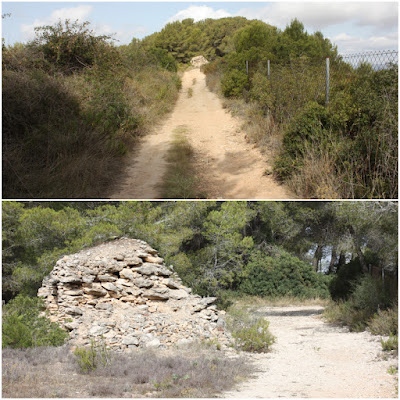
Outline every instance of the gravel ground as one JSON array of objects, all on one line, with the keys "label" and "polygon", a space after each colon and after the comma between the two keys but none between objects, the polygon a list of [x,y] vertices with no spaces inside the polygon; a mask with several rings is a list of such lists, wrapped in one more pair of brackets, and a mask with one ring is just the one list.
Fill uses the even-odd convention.
[{"label": "gravel ground", "polygon": [[259,371],[254,378],[243,383],[234,390],[223,394],[225,398],[290,398],[294,397],[303,398],[397,398],[398,377],[388,373],[388,369],[398,363],[397,358],[385,359],[379,337],[366,332],[351,332],[346,328],[334,326],[323,321],[321,317],[323,306],[292,306],[290,307],[266,307],[259,309],[256,313],[270,321],[270,330],[277,338],[270,353],[253,355],[253,359]]}]

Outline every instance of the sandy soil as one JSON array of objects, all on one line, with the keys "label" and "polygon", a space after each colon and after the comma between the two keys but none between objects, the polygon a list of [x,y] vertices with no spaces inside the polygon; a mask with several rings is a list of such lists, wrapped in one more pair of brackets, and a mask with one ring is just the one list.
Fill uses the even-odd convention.
[{"label": "sandy soil", "polygon": [[277,338],[271,352],[254,356],[254,361],[259,370],[256,376],[242,384],[233,391],[224,394],[224,398],[276,398],[280,397],[321,398],[396,398],[396,377],[387,372],[389,367],[397,364],[397,359],[383,360],[380,338],[366,332],[358,333],[350,332],[345,328],[339,328],[323,322],[319,314],[322,313],[323,308],[319,306],[303,306],[299,307],[264,307],[256,313],[270,321],[270,330]]},{"label": "sandy soil", "polygon": [[[152,134],[144,138],[138,150],[131,155],[125,175],[115,193],[110,197],[116,199],[147,199],[160,198],[159,188],[166,168],[165,155],[173,135],[173,130],[183,125],[188,132],[188,138],[195,151],[195,164],[202,183],[200,190],[208,194],[208,198],[239,199],[281,199],[294,198],[291,194],[271,177],[264,174],[270,167],[258,149],[246,141],[245,136],[240,127],[242,122],[223,109],[220,99],[206,87],[204,74],[198,69],[192,69],[185,72],[182,79],[182,89],[173,112],[161,127]],[[189,98],[188,93],[190,87],[194,94]]]}]

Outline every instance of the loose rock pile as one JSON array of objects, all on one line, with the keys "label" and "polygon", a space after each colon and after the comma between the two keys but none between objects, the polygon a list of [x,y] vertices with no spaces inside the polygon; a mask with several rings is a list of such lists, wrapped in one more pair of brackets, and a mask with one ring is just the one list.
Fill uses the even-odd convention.
[{"label": "loose rock pile", "polygon": [[199,68],[203,65],[208,63],[207,59],[204,56],[200,55],[202,56],[197,56],[192,58],[190,62],[194,67]]},{"label": "loose rock pile", "polygon": [[123,238],[64,257],[58,261],[49,276],[44,279],[37,295],[44,298],[51,319],[70,331],[70,343],[76,345],[89,345],[92,339],[100,338],[109,346],[119,352],[142,347],[166,347],[176,344],[183,344],[198,340],[217,339],[222,345],[229,344],[229,335],[225,332],[224,312],[216,309],[214,297],[202,298],[191,293],[191,289],[184,286],[172,267],[167,268],[156,251],[143,241]]}]

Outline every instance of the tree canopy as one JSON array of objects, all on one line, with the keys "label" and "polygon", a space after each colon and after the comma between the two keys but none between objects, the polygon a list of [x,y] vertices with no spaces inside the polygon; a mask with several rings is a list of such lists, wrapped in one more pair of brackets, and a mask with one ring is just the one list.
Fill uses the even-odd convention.
[{"label": "tree canopy", "polygon": [[284,293],[302,296],[327,295],[328,276],[343,270],[357,259],[366,275],[373,267],[393,271],[397,269],[397,204],[393,202],[280,202],[223,201],[197,202],[180,202],[3,202],[3,299],[10,300],[18,294],[35,295],[44,276],[50,272],[59,257],[122,236],[145,240],[159,251],[168,264],[172,264],[185,283],[202,295],[215,294],[222,290],[253,293],[258,286],[263,287],[259,294],[279,295]]}]

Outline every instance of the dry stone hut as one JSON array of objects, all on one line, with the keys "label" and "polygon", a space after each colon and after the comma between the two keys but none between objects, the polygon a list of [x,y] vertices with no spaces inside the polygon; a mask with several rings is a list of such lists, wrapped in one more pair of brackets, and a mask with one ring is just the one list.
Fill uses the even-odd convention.
[{"label": "dry stone hut", "polygon": [[192,58],[190,62],[193,67],[199,68],[203,65],[208,63],[207,59],[204,56],[200,55],[202,56],[197,56]]},{"label": "dry stone hut", "polygon": [[70,331],[70,344],[82,346],[90,344],[92,339],[100,338],[109,346],[117,351],[125,351],[146,347],[168,347],[174,344],[182,344],[197,340],[217,339],[222,345],[229,343],[229,337],[224,328],[224,312],[216,309],[214,297],[202,298],[192,293],[191,289],[183,285],[181,280],[171,267],[167,267],[156,251],[146,243],[140,240],[122,238],[62,258],[58,261],[50,274],[44,280],[37,296],[43,297],[51,319]]}]

